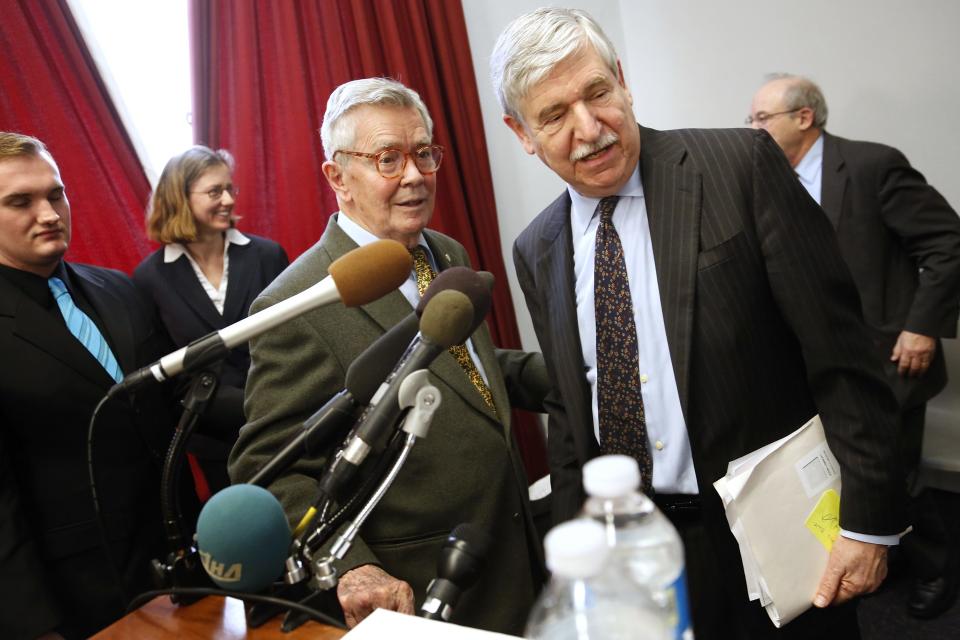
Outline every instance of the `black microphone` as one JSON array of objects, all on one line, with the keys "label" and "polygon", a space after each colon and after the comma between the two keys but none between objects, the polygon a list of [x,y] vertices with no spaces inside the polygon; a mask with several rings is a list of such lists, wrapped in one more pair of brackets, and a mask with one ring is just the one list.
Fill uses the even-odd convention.
[{"label": "black microphone", "polygon": [[454,528],[444,544],[437,565],[437,577],[428,584],[426,597],[418,616],[428,619],[448,621],[461,595],[476,582],[482,570],[485,557],[492,542],[490,535],[478,526],[471,523],[463,523]]},{"label": "black microphone", "polygon": [[360,306],[378,299],[400,286],[407,278],[412,267],[412,257],[401,243],[391,240],[379,240],[348,252],[329,265],[327,277],[303,291],[229,326],[209,334],[163,357],[156,362],[128,375],[108,391],[109,398],[121,391],[128,391],[149,381],[161,382],[185,371],[196,371],[226,356],[231,349],[289,320],[321,306],[342,300],[344,306]]},{"label": "black microphone", "polygon": [[284,470],[297,459],[309,455],[321,446],[326,436],[337,431],[341,425],[354,418],[356,410],[370,401],[383,379],[387,377],[416,334],[419,326],[419,317],[413,312],[373,342],[349,365],[345,378],[345,388],[333,397],[320,409],[304,422],[301,432],[289,442],[249,480],[250,484],[266,487]]},{"label": "black microphone", "polygon": [[[249,480],[250,484],[266,487],[288,466],[297,458],[308,455],[320,445],[321,437],[333,431],[354,414],[358,407],[369,403],[383,380],[390,376],[394,365],[405,353],[415,336],[418,321],[429,303],[438,294],[447,290],[459,291],[469,298],[474,310],[473,323],[479,326],[489,309],[493,276],[486,272],[476,272],[464,267],[451,267],[437,276],[424,293],[415,311],[369,346],[349,367],[346,374],[345,389],[333,397],[304,423],[302,431]],[[451,327],[444,325],[448,332]]]},{"label": "black microphone", "polygon": [[400,386],[410,373],[425,368],[441,353],[451,346],[464,342],[474,330],[474,308],[467,296],[459,291],[448,289],[437,294],[424,306],[420,320],[420,332],[414,339],[396,366],[380,387],[348,436],[343,446],[329,464],[320,481],[320,493],[330,498],[335,498],[339,490],[352,476],[372,450],[382,451],[385,440],[401,413],[398,397]]}]

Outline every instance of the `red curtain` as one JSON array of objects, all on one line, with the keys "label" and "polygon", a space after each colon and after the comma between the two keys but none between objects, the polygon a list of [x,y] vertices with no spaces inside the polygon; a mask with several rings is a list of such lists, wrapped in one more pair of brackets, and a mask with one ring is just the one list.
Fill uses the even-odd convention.
[{"label": "red curtain", "polygon": [[[239,213],[246,216],[240,227],[278,240],[294,258],[319,239],[330,214],[337,210],[336,199],[322,177],[323,152],[318,132],[328,97],[335,87],[351,79],[383,75],[401,81],[421,94],[434,120],[434,139],[447,149],[438,182],[436,210],[430,226],[457,239],[466,247],[476,268],[492,272],[497,282],[489,324],[496,344],[516,348],[520,343],[502,256],[491,177],[467,32],[460,2],[444,0],[311,0],[272,2],[265,0],[191,0],[191,38],[194,60],[194,129],[196,142],[232,150],[237,160],[235,180],[242,191]],[[517,432],[530,476],[535,478],[547,473],[542,438],[529,415],[519,419]]]},{"label": "red curtain", "polygon": [[66,258],[120,269],[130,272],[150,250],[143,228],[143,214],[150,187],[139,160],[65,0],[46,0],[34,2],[4,2],[0,32],[0,129],[32,135],[44,141],[57,161],[72,206],[73,238]]}]

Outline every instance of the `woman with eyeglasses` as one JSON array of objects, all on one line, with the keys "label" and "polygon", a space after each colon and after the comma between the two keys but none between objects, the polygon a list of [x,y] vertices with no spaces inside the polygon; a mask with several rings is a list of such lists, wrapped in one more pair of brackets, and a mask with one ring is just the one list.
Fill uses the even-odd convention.
[{"label": "woman with eyeglasses", "polygon": [[[288,264],[287,254],[277,242],[236,230],[237,216],[234,212],[238,191],[232,180],[234,160],[228,151],[195,146],[168,161],[150,200],[146,224],[148,237],[164,245],[145,259],[134,271],[134,282],[155,304],[162,322],[177,348],[243,319],[254,299]],[[188,448],[196,455],[191,464],[200,500],[207,499],[206,482],[211,493],[229,484],[226,472],[226,456],[245,420],[242,408],[243,390],[250,361],[248,348],[236,347],[222,363],[217,394],[207,407],[196,434]],[[195,463],[198,458],[203,469],[201,477]]]}]

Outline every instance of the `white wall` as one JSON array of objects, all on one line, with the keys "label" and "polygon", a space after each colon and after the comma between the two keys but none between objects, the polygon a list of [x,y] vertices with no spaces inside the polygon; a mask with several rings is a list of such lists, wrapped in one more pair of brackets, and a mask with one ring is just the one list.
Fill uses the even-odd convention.
[{"label": "white wall", "polygon": [[[592,2],[568,2],[564,6],[585,8],[599,21],[619,49],[639,121],[656,128],[740,126],[749,108],[750,98],[768,71],[785,71],[809,75],[823,87],[830,109],[829,130],[839,135],[888,143],[899,148],[956,209],[960,204],[960,128],[955,125],[960,112],[960,86],[956,66],[960,59],[960,41],[955,34],[960,21],[960,3],[953,0],[920,0],[910,3],[899,0],[808,0],[800,5],[774,0],[599,0]],[[559,194],[563,185],[535,157],[527,156],[501,120],[500,110],[489,82],[488,59],[498,34],[512,18],[547,3],[536,0],[462,0],[476,69],[494,181],[504,254],[525,347],[534,348],[537,344],[512,271],[511,243],[534,215]],[[945,410],[960,415],[960,348],[949,340],[946,351],[955,382],[931,404],[930,423],[949,420]]]}]

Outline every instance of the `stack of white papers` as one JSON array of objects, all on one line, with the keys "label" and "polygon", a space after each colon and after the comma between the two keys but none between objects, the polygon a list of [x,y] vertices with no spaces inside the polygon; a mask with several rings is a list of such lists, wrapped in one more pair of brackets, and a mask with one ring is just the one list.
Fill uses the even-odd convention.
[{"label": "stack of white papers", "polygon": [[788,623],[810,607],[828,560],[829,550],[839,531],[840,470],[837,462],[827,445],[819,415],[814,417],[795,432],[750,454],[729,463],[727,474],[713,484],[723,502],[730,527],[739,545],[750,599],[760,601],[776,627]]},{"label": "stack of white papers", "polygon": [[377,609],[344,636],[344,640],[382,640],[386,638],[397,640],[519,640],[514,636],[465,627],[440,621],[436,621],[398,613],[384,609]]}]

